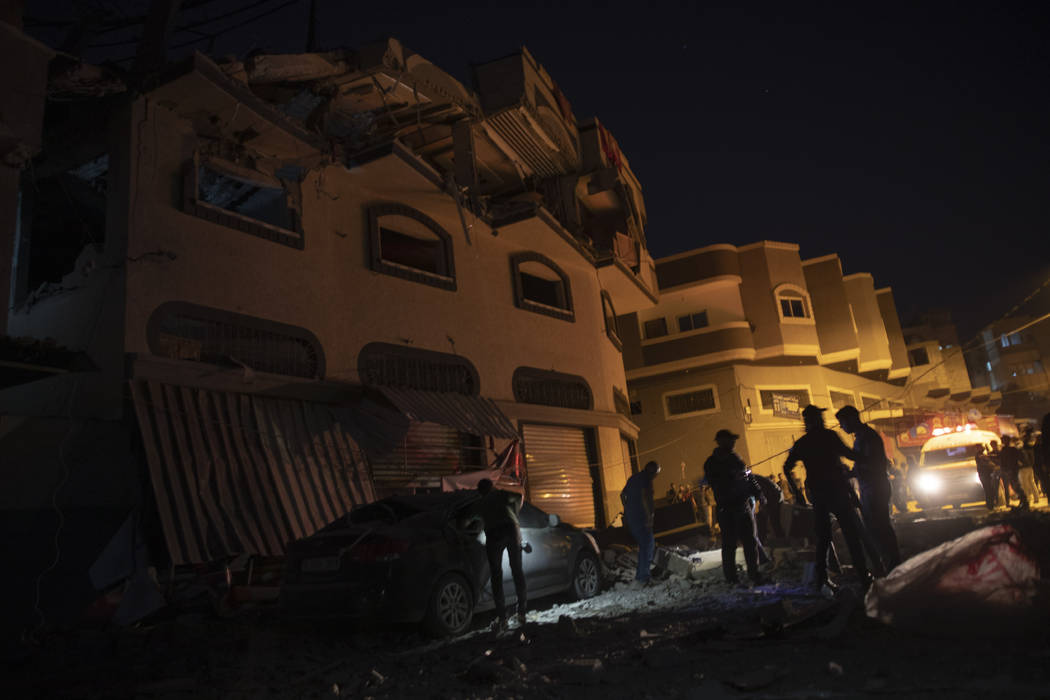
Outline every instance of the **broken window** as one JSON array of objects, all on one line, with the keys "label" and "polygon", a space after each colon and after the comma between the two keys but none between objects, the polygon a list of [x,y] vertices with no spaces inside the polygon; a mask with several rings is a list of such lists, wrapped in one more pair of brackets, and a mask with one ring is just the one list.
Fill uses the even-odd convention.
[{"label": "broken window", "polygon": [[107,186],[109,159],[107,154],[101,154],[80,163],[74,167],[55,171],[60,165],[47,159],[24,174],[20,194],[16,258],[17,262],[14,300],[17,304],[45,284],[57,284],[76,267],[77,259],[89,245],[101,253],[105,239]]},{"label": "broken window", "polygon": [[451,236],[433,220],[417,210],[401,205],[380,205],[369,209],[368,215],[371,238],[371,267],[376,271],[449,290],[455,290],[456,286]]},{"label": "broken window", "polygon": [[147,329],[149,348],[154,355],[173,359],[194,361],[227,367],[240,367],[274,374],[319,379],[324,376],[324,358],[322,348],[314,335],[305,329],[258,318],[181,302],[170,302],[162,305],[151,315]]},{"label": "broken window", "polygon": [[187,167],[184,198],[184,211],[216,223],[293,247],[303,248],[303,241],[299,213],[291,204],[290,194],[284,182],[276,177],[216,158],[205,158]]},{"label": "broken window", "polygon": [[511,258],[516,305],[520,308],[571,321],[575,320],[568,278],[551,260],[537,253],[521,253]]}]

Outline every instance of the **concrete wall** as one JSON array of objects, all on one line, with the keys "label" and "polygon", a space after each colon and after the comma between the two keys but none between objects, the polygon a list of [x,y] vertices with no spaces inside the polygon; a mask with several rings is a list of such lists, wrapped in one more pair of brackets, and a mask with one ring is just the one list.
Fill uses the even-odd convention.
[{"label": "concrete wall", "polygon": [[837,256],[828,256],[815,260],[805,262],[803,267],[807,288],[811,297],[820,349],[824,362],[840,362],[858,358],[860,350],[855,327],[842,277],[841,262]]},{"label": "concrete wall", "polygon": [[[325,351],[328,379],[357,382],[357,355],[366,343],[380,342],[458,354],[469,359],[479,371],[483,396],[513,401],[512,376],[517,367],[528,366],[583,376],[591,387],[596,412],[614,413],[613,386],[627,392],[621,354],[605,334],[599,286],[593,266],[570,244],[537,218],[501,227],[496,236],[482,221],[468,214],[469,244],[453,200],[397,155],[392,154],[353,169],[333,165],[309,171],[301,186],[305,249],[298,250],[185,214],[178,208],[179,194],[173,187],[199,144],[190,124],[161,108],[152,108],[138,134],[164,133],[164,140],[145,139],[140,147],[152,150],[150,166],[134,184],[135,215],[127,254],[133,258],[155,250],[170,251],[176,259],[163,258],[152,264],[128,267],[126,351],[148,354],[146,326],[151,313],[163,302],[184,301],[303,327],[316,335]],[[456,291],[449,291],[370,270],[366,207],[380,203],[396,203],[420,210],[450,233],[455,260]],[[509,256],[522,251],[537,252],[553,260],[569,278],[575,319],[571,322],[515,307]],[[622,478],[620,450],[612,448],[614,430],[599,430],[600,450],[612,485]]]},{"label": "concrete wall", "polygon": [[882,314],[875,296],[873,279],[869,273],[855,273],[844,278],[847,299],[853,311],[857,326],[860,349],[859,362],[859,371],[890,370],[892,363],[888,337],[882,319]]},{"label": "concrete wall", "polygon": [[[680,483],[684,480],[695,486],[703,475],[702,466],[714,447],[714,435],[720,428],[727,428],[739,433],[744,424],[732,366],[721,368],[698,370],[632,381],[632,388],[641,404],[642,412],[631,417],[639,427],[638,453],[640,465],[655,458],[663,469],[655,482],[656,496],[662,496],[671,482]],[[706,414],[669,418],[665,411],[664,394],[707,385],[713,387],[717,400],[718,410]]]},{"label": "concrete wall", "polygon": [[883,325],[888,336],[890,356],[892,362],[889,374],[890,379],[907,377],[910,373],[910,368],[906,345],[901,324],[891,289],[887,287],[875,291]]}]

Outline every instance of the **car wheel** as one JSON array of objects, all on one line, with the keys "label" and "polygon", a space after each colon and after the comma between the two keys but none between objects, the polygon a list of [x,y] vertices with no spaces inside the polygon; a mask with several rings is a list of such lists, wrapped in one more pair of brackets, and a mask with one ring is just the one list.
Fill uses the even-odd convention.
[{"label": "car wheel", "polygon": [[600,581],[600,569],[598,560],[593,553],[583,551],[579,555],[575,563],[572,576],[572,590],[575,598],[579,600],[595,596],[598,592]]},{"label": "car wheel", "polygon": [[474,609],[473,594],[466,580],[458,574],[445,574],[436,584],[431,595],[424,624],[426,631],[434,636],[443,637],[461,634],[468,629],[472,620]]}]

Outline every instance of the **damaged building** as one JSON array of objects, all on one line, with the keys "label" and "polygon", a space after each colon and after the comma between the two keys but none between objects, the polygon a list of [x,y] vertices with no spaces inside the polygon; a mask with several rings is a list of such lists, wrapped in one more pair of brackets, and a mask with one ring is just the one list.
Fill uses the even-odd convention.
[{"label": "damaged building", "polygon": [[[475,91],[392,39],[356,50],[293,55],[255,55],[245,61],[216,62],[200,53],[165,69],[150,86],[131,92],[110,72],[47,54],[38,61],[41,145],[14,167],[12,226],[3,228],[11,251],[8,337],[49,342],[92,363],[9,381],[0,393],[5,517],[35,533],[22,568],[35,574],[47,568],[58,516],[67,548],[43,585],[45,597],[84,572],[131,512],[135,525],[125,550],[148,547],[151,564],[190,564],[239,555],[280,555],[287,542],[313,532],[352,507],[385,495],[438,489],[444,476],[484,466],[515,438],[523,446],[525,487],[531,501],[575,526],[604,526],[619,513],[618,493],[636,465],[637,426],[630,416],[618,318],[656,304],[656,271],[647,250],[642,190],[616,140],[597,119],[579,122],[553,80],[526,50],[474,68]],[[91,573],[97,589],[116,579],[112,568]]]}]

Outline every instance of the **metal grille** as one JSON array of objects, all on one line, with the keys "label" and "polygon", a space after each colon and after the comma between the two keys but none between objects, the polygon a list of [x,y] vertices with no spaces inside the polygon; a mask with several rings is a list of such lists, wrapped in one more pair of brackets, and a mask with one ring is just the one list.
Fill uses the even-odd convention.
[{"label": "metal grille", "polygon": [[810,404],[811,403],[809,391],[804,389],[778,389],[774,390],[760,390],[761,405],[764,410],[772,410],[774,407],[774,395],[790,396],[796,398],[800,408]]},{"label": "metal grille", "polygon": [[308,378],[319,378],[321,374],[318,348],[304,338],[298,338],[272,330],[211,318],[198,317],[190,314],[168,314],[160,319],[154,350],[155,354],[174,359],[189,360],[227,366],[240,366],[263,372]]},{"label": "metal grille", "polygon": [[713,389],[705,389],[666,397],[668,415],[678,415],[714,409],[716,407]]},{"label": "metal grille", "polygon": [[582,377],[528,368],[518,368],[513,377],[513,387],[515,399],[519,402],[524,403],[588,410],[593,406],[593,397],[587,382]]},{"label": "metal grille", "polygon": [[467,395],[476,395],[480,391],[477,373],[470,361],[455,355],[404,347],[383,343],[370,343],[361,350],[358,361],[358,371],[363,383],[372,385],[440,392],[452,392]]}]

